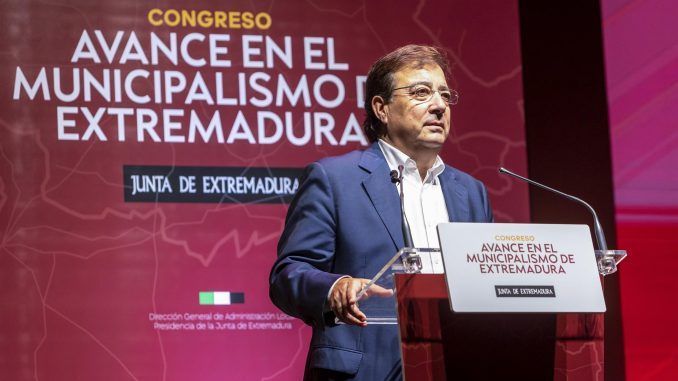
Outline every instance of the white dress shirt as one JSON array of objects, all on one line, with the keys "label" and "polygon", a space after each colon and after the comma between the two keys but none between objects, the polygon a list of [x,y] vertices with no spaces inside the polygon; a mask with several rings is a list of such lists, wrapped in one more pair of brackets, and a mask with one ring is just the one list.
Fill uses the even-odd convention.
[{"label": "white dress shirt", "polygon": [[[380,139],[378,143],[391,170],[398,170],[399,165],[403,166],[403,180],[405,213],[410,226],[414,247],[419,248],[440,248],[436,228],[437,224],[449,222],[449,218],[443,193],[438,177],[445,169],[445,165],[438,155],[433,165],[428,171],[422,182],[422,180],[415,161],[402,152],[385,141]],[[422,255],[423,273],[443,273],[444,270],[440,253],[435,253],[430,256]],[[401,187],[397,187],[399,194]]]}]

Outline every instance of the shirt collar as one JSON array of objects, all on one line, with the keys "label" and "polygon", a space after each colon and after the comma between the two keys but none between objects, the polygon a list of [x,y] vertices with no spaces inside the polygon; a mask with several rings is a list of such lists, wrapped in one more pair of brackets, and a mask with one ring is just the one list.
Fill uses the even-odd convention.
[{"label": "shirt collar", "polygon": [[[398,170],[398,168],[401,164],[405,169],[404,172],[408,172],[408,169],[416,171],[416,164],[414,160],[398,149],[388,143],[384,139],[379,139],[378,142],[380,148],[386,160],[388,165],[391,170]],[[428,171],[425,182],[434,180],[444,171],[445,165],[441,158],[437,155],[433,165]]]}]

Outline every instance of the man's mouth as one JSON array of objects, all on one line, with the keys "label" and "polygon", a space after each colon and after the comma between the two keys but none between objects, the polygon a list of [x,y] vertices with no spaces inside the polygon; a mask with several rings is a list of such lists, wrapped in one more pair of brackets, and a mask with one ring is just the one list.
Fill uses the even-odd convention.
[{"label": "man's mouth", "polygon": [[424,123],[424,125],[431,126],[435,126],[444,127],[444,125],[443,121],[435,120],[429,120]]},{"label": "man's mouth", "polygon": [[440,131],[444,130],[444,123],[436,121],[429,121],[424,124],[424,126],[428,127],[434,130],[440,130]]}]

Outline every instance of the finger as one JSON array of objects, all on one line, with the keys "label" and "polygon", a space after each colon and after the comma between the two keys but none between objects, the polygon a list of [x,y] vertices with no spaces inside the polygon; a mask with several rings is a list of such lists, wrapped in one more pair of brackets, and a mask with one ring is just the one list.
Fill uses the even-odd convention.
[{"label": "finger", "polygon": [[336,286],[332,293],[330,307],[338,319],[347,324],[362,326],[366,326],[366,317],[359,309],[355,301],[356,294],[362,289],[362,285],[367,283],[367,281],[363,282],[358,279],[348,279],[342,280]]},{"label": "finger", "polygon": [[349,302],[347,306],[347,309],[350,314],[357,319],[362,322],[366,322],[366,316],[362,313],[358,307],[356,295],[360,292],[365,282],[358,280],[357,282],[352,282],[351,286],[349,290],[349,295],[347,295]]},{"label": "finger", "polygon": [[365,314],[359,309],[358,304],[351,304],[347,310],[350,314],[350,315],[354,317],[361,322],[366,322],[367,318]]},{"label": "finger", "polygon": [[330,308],[334,313],[339,319],[344,313],[346,307],[346,303],[344,303],[344,292],[340,289],[332,293],[332,298],[330,302]]},{"label": "finger", "polygon": [[349,281],[340,280],[340,283],[337,284],[332,292],[330,306],[336,317],[343,321],[346,314],[347,303],[345,302],[347,291]]},{"label": "finger", "polygon": [[375,284],[373,284],[367,291],[368,296],[374,296],[372,295],[383,297],[390,297],[394,295],[394,293],[393,289],[388,289]]},{"label": "finger", "polygon": [[359,326],[365,326],[367,325],[366,321],[360,319],[356,316],[352,314],[350,309],[346,308],[348,309],[344,309],[344,313],[341,317],[340,319],[345,323]]},{"label": "finger", "polygon": [[331,306],[332,310],[337,318],[343,322],[347,324],[359,325],[363,325],[362,320],[353,313],[352,308],[354,306],[345,305],[338,300],[336,303]]}]

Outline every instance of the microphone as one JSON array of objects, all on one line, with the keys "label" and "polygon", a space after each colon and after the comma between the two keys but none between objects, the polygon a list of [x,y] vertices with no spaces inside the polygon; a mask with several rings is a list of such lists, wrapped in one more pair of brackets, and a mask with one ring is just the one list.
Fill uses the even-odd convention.
[{"label": "microphone", "polygon": [[401,213],[402,221],[401,225],[404,243],[404,247],[409,248],[414,248],[413,241],[410,226],[405,213],[404,193],[403,182],[403,165],[398,165],[398,171],[394,170],[390,171],[391,182],[395,184],[399,184],[400,194]]},{"label": "microphone", "polygon": [[390,172],[390,176],[391,182],[395,184],[400,182],[400,179],[399,174],[397,170],[393,170]]},{"label": "microphone", "polygon": [[509,175],[531,184],[559,195],[583,205],[587,208],[592,215],[594,220],[594,232],[599,250],[606,251],[608,250],[607,245],[601,224],[595,211],[590,204],[576,197],[557,190],[514,173],[500,166],[499,171],[500,173]]}]

